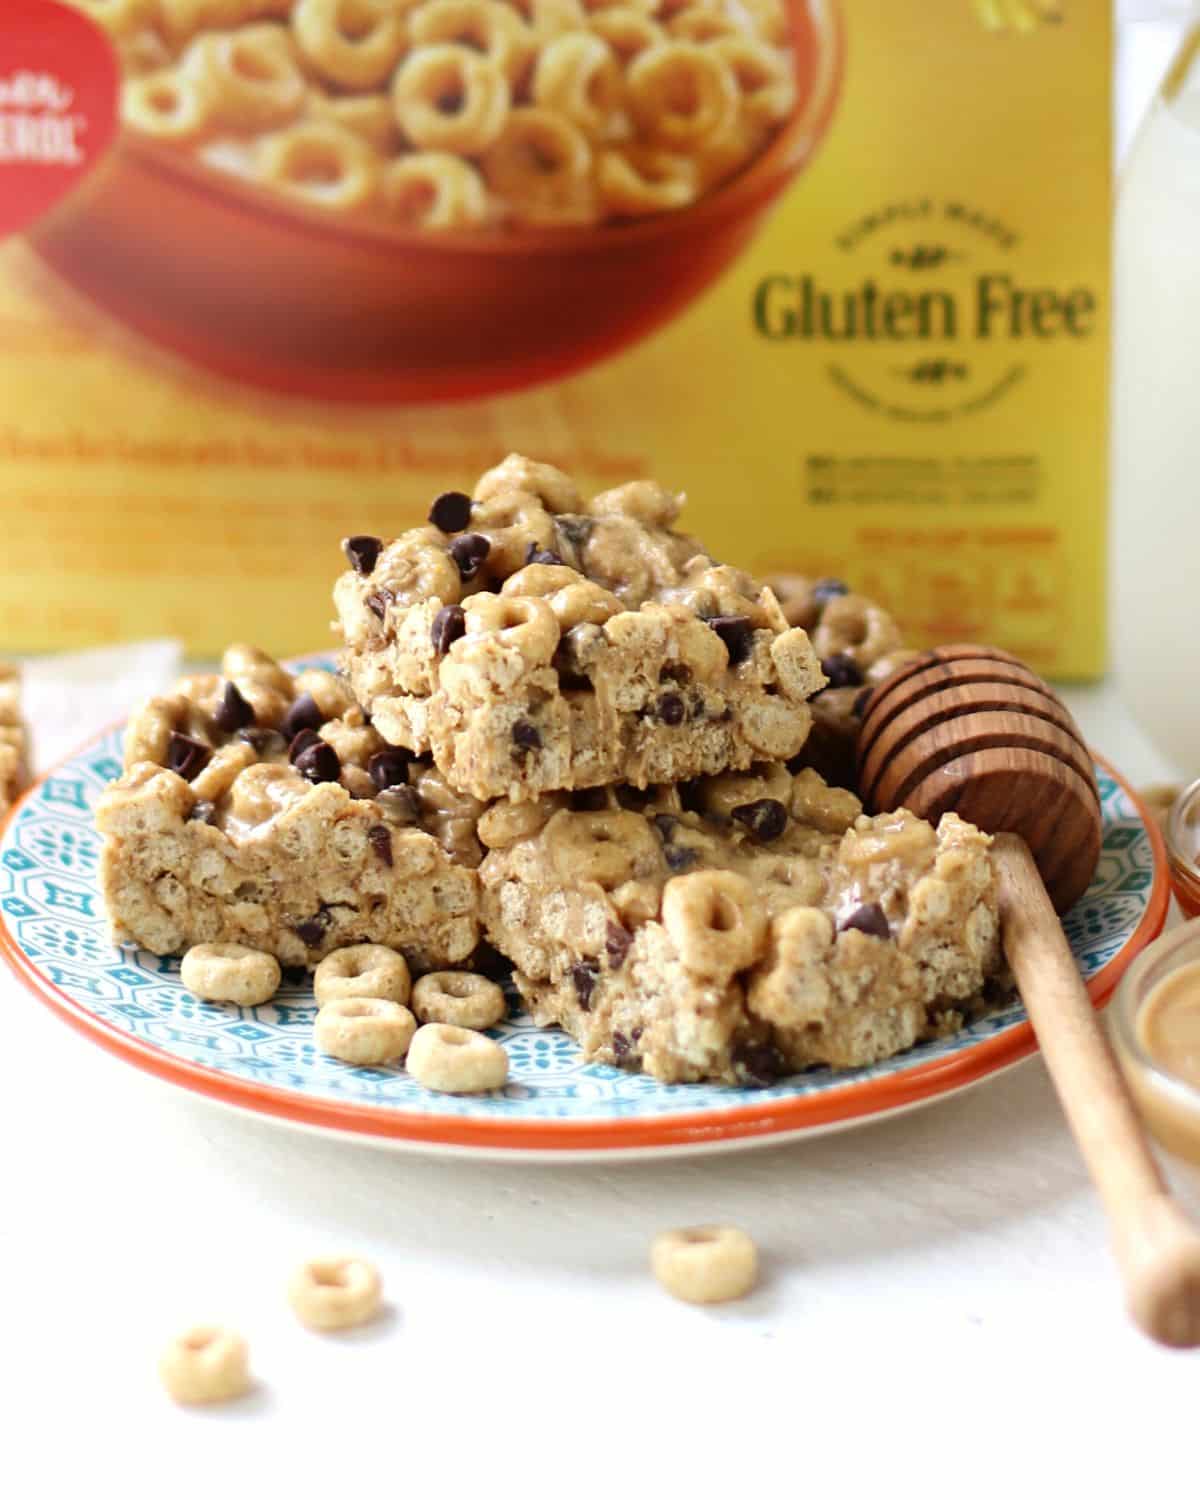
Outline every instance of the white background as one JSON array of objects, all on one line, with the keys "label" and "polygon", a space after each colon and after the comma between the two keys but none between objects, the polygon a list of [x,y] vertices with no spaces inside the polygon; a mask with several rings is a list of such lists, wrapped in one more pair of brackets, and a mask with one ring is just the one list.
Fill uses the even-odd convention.
[{"label": "white background", "polygon": [[[902,1120],[800,1145],[656,1166],[533,1167],[426,1160],[295,1135],[174,1092],[92,1048],[2,976],[4,1060],[0,1099],[0,1496],[263,1496],[652,1495],[1069,1495],[1197,1491],[1200,1357],[1163,1354],[1126,1323],[1098,1209],[1038,1059],[970,1093]],[[647,1244],[659,1228],[710,1220],[738,1222],[754,1235],[765,1257],[763,1286],[747,1303],[705,1312],[670,1302],[647,1274]],[[155,1382],[155,1357],[169,1333],[207,1318],[229,1321],[250,1339],[259,1387],[238,1407],[201,1414],[174,1410]],[[385,1275],[390,1313],[361,1334],[321,1339],[296,1325],[282,1297],[287,1271],[305,1255],[345,1247],[373,1257]],[[1106,687],[1069,695],[1089,737],[1140,783],[1167,772]],[[1125,35],[1118,121],[1123,142],[1172,40],[1162,26]],[[124,707],[118,694],[98,693],[77,714],[104,720]]]}]

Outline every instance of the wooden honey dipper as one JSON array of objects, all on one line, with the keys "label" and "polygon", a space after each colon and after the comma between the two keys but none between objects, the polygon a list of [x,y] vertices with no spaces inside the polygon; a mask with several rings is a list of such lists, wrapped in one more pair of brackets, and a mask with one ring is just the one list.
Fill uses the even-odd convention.
[{"label": "wooden honey dipper", "polygon": [[1141,1123],[1102,1030],[1058,919],[1086,889],[1098,863],[1103,825],[1092,759],[1072,716],[1052,690],[1015,657],[988,647],[958,644],[923,653],[874,689],[864,708],[858,746],[859,787],[868,810],[887,811],[902,806],[933,822],[949,810],[993,834],[1004,951],[1072,1131],[1106,1209],[1131,1315],[1148,1336],[1171,1347],[1200,1347],[1200,1234],[1175,1203],[1147,1144]]}]

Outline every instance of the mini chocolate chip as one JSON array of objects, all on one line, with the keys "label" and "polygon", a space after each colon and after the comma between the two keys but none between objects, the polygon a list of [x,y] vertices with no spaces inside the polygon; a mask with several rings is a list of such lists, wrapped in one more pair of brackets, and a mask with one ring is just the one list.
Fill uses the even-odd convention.
[{"label": "mini chocolate chip", "polygon": [[654,815],[652,820],[658,832],[664,843],[670,842],[679,823],[679,819],[671,814],[662,813]]},{"label": "mini chocolate chip", "polygon": [[867,704],[875,689],[866,686],[856,697],[852,706],[852,715],[861,720],[864,716]]},{"label": "mini chocolate chip", "polygon": [[211,800],[199,799],[195,803],[188,817],[188,821],[195,821],[207,824],[213,824],[215,812],[215,805]]},{"label": "mini chocolate chip", "polygon": [[726,647],[730,665],[735,666],[746,660],[751,654],[753,647],[753,631],[749,617],[744,615],[720,615],[709,618],[706,622],[718,635]]},{"label": "mini chocolate chip", "polygon": [[595,519],[588,517],[564,515],[557,515],[554,519],[554,526],[573,548],[580,551],[587,545],[595,526]]},{"label": "mini chocolate chip", "polygon": [[399,824],[411,825],[420,822],[421,810],[420,801],[417,793],[412,787],[405,785],[388,786],[380,791],[376,799],[376,806],[389,821]]},{"label": "mini chocolate chip", "polygon": [[553,566],[564,566],[563,558],[556,552],[552,550],[539,548],[536,542],[530,542],[526,552],[525,565],[538,564]]},{"label": "mini chocolate chip", "polygon": [[570,971],[572,980],[578,999],[580,1008],[586,1012],[590,1010],[591,999],[598,977],[598,969],[594,964],[579,962],[574,965]]},{"label": "mini chocolate chip", "polygon": [[432,504],[428,519],[436,527],[443,532],[449,534],[463,531],[470,521],[471,501],[469,496],[461,492],[450,491],[439,495]]},{"label": "mini chocolate chip", "polygon": [[255,711],[245,699],[233,681],[227,681],[221,700],[213,714],[213,723],[224,733],[232,734],[238,730],[255,723]]},{"label": "mini chocolate chip", "polygon": [[643,1027],[639,1025],[634,1027],[631,1031],[630,1036],[632,1042],[636,1043],[641,1037],[643,1033]]},{"label": "mini chocolate chip", "polygon": [[877,903],[868,903],[860,906],[840,923],[839,931],[856,930],[875,937],[886,939],[891,937],[891,929],[882,907]]},{"label": "mini chocolate chip", "polygon": [[395,595],[391,590],[384,588],[374,592],[368,596],[365,601],[367,607],[381,622],[385,619],[387,607],[395,601]]},{"label": "mini chocolate chip", "polygon": [[612,1044],[614,1054],[618,1060],[625,1058],[629,1051],[630,1047],[629,1039],[619,1030],[614,1030]]},{"label": "mini chocolate chip", "polygon": [[466,618],[463,609],[457,605],[447,605],[440,609],[434,619],[431,630],[431,639],[435,650],[440,656],[448,652],[455,641],[465,634],[466,626]]},{"label": "mini chocolate chip", "polygon": [[841,580],[834,578],[825,578],[816,582],[812,590],[812,602],[819,608],[823,608],[834,598],[846,595],[850,592],[848,585]]},{"label": "mini chocolate chip", "polygon": [[862,674],[856,662],[849,656],[843,653],[837,653],[821,660],[821,669],[829,680],[827,684],[827,688],[837,688],[858,687],[862,685]]},{"label": "mini chocolate chip", "polygon": [[666,693],[661,696],[656,705],[656,711],[659,718],[666,724],[673,727],[682,723],[686,716],[686,707],[683,699],[678,693]]},{"label": "mini chocolate chip", "polygon": [[199,741],[174,731],[169,738],[167,753],[167,767],[190,782],[201,771],[211,758],[212,752],[210,747]]},{"label": "mini chocolate chip", "polygon": [[522,718],[513,725],[511,733],[515,745],[524,751],[532,751],[542,748],[542,739],[537,727]]},{"label": "mini chocolate chip", "polygon": [[381,824],[371,825],[367,832],[368,839],[375,853],[387,867],[393,867],[393,854],[391,832],[387,827]]},{"label": "mini chocolate chip", "polygon": [[696,850],[688,846],[673,845],[665,848],[664,853],[665,862],[674,873],[679,873],[692,867],[698,862],[698,855]]},{"label": "mini chocolate chip", "polygon": [[317,730],[326,721],[312,694],[305,692],[295,699],[284,716],[280,726],[281,732],[290,743],[301,730]]},{"label": "mini chocolate chip", "polygon": [[291,763],[295,764],[300,754],[317,745],[324,743],[314,729],[303,728],[290,740],[288,748],[288,758]]},{"label": "mini chocolate chip", "polygon": [[605,949],[611,970],[617,970],[621,967],[633,941],[633,935],[617,922],[608,921],[606,929]]},{"label": "mini chocolate chip", "polygon": [[389,748],[373,754],[369,759],[367,769],[373,783],[379,790],[407,784],[407,769],[413,758],[411,751],[401,748]]},{"label": "mini chocolate chip", "polygon": [[758,842],[768,842],[778,838],[786,828],[788,815],[784,804],[773,798],[763,798],[733,808],[730,815],[736,821],[744,826]]},{"label": "mini chocolate chip", "polygon": [[369,575],[373,570],[383,546],[381,538],[368,535],[354,535],[343,540],[342,545],[345,554],[355,572],[363,576]]},{"label": "mini chocolate chip", "polygon": [[309,947],[314,947],[320,944],[330,923],[330,913],[326,908],[322,907],[312,916],[295,925],[293,930],[305,945]]},{"label": "mini chocolate chip", "polygon": [[294,758],[293,763],[298,771],[314,784],[339,781],[341,772],[340,760],[333,746],[319,740],[314,744],[310,744]]},{"label": "mini chocolate chip", "polygon": [[733,1048],[731,1058],[738,1078],[745,1086],[763,1088],[775,1083],[789,1071],[786,1060],[776,1047],[769,1043],[740,1043]]},{"label": "mini chocolate chip", "polygon": [[478,533],[467,533],[456,538],[449,546],[449,554],[455,563],[463,581],[468,581],[473,578],[490,553],[491,545],[488,538]]},{"label": "mini chocolate chip", "polygon": [[278,731],[270,729],[248,728],[238,731],[238,738],[249,744],[261,757],[282,752],[288,747],[284,738]]}]

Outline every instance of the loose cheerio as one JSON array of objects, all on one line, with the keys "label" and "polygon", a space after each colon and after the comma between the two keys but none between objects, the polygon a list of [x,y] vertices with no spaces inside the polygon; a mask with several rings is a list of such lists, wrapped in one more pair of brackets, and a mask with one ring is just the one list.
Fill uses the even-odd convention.
[{"label": "loose cheerio", "polygon": [[0,469],[0,649],[65,647],[148,633],[180,635],[194,654],[215,654],[233,636],[291,653],[323,642],[342,536],[393,536],[513,449],[555,463],[592,494],[644,474],[689,494],[683,521],[719,558],[763,573],[845,578],[896,616],[908,643],[977,637],[1011,648],[1046,675],[1085,676],[1101,670],[1108,305],[1110,0],[410,0],[7,0],[0,38]]}]

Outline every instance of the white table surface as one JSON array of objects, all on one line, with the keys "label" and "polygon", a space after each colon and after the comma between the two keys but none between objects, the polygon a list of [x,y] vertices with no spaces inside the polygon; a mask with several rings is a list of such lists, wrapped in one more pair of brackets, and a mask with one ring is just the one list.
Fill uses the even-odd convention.
[{"label": "white table surface", "polygon": [[[542,1167],[429,1160],[310,1138],[212,1106],[153,1081],[80,1038],[2,975],[4,1069],[0,1095],[0,1496],[245,1497],[622,1494],[1023,1495],[1196,1492],[1199,1357],[1158,1351],[1126,1321],[1098,1207],[1038,1058],[967,1094],[899,1120],[801,1144],[657,1165]],[[713,1220],[744,1225],[764,1252],[762,1288],[745,1303],[706,1312],[671,1302],[648,1275],[647,1244],[659,1228]],[[173,1409],[155,1380],[156,1354],[172,1331],[207,1318],[229,1321],[250,1339],[259,1386],[245,1403],[201,1414]],[[286,1272],[305,1255],[346,1248],[371,1256],[384,1271],[391,1312],[371,1330],[330,1340],[302,1331],[282,1299]],[[1139,784],[1169,775],[1108,686],[1067,695],[1089,737]],[[1131,85],[1126,45],[1122,119],[1129,122],[1169,43],[1155,27],[1132,46],[1142,67]]]}]

